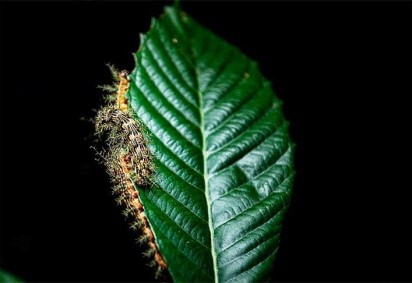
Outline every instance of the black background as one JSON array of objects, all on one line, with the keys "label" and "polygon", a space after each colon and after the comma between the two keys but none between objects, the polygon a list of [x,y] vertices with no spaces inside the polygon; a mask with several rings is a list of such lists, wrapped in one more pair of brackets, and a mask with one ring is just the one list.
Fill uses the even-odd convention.
[{"label": "black background", "polygon": [[[296,178],[292,203],[284,223],[281,246],[273,272],[273,278],[279,281],[411,281],[411,275],[411,98],[411,5],[406,3],[367,3],[183,2],[184,9],[199,21],[258,61],[265,76],[273,82],[276,93],[284,102],[284,112],[291,125],[291,134],[296,144]],[[147,32],[151,17],[160,15],[164,2],[110,3],[76,2],[70,3],[0,3],[1,90],[0,95],[1,141],[0,204],[1,211],[0,244],[0,266],[28,281],[151,281],[153,272],[140,257],[143,249],[134,244],[134,237],[110,194],[110,184],[103,167],[96,164],[93,151],[88,148],[93,140],[91,123],[86,121],[102,103],[102,93],[95,86],[110,83],[111,77],[104,63],[112,63],[122,69],[133,70],[134,64],[132,54],[139,46],[139,32]]]}]

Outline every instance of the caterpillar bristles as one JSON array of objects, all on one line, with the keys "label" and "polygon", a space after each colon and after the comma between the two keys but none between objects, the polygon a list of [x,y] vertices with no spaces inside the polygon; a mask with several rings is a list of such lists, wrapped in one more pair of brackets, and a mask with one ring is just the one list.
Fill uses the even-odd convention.
[{"label": "caterpillar bristles", "polygon": [[155,251],[156,250],[150,249],[149,249],[144,252],[143,253],[144,256],[148,258],[150,258],[154,255]]},{"label": "caterpillar bristles", "polygon": [[158,265],[155,272],[155,277],[156,279],[163,278],[164,276],[164,268],[159,265]]},{"label": "caterpillar bristles", "polygon": [[130,230],[131,229],[134,231],[136,231],[142,228],[143,224],[141,222],[137,221],[133,222],[130,226]]},{"label": "caterpillar bristles", "polygon": [[124,198],[125,200],[124,196],[120,195],[122,196],[120,196],[117,198],[116,199],[117,204],[118,202],[118,205],[122,205],[124,202]]},{"label": "caterpillar bristles", "polygon": [[107,162],[107,157],[103,150],[96,150],[98,149],[94,146],[90,146],[91,149],[93,149],[97,157],[94,159],[99,163],[103,163],[103,164]]},{"label": "caterpillar bristles", "polygon": [[129,215],[129,213],[125,210],[122,211],[123,216],[127,218]]},{"label": "caterpillar bristles", "polygon": [[140,240],[141,236],[137,237],[134,239],[134,241],[135,243],[140,246],[142,245],[141,238]]},{"label": "caterpillar bristles", "polygon": [[138,215],[136,214],[140,212],[139,209],[132,204],[133,200],[133,196],[131,195],[130,194],[130,198],[129,200],[131,204],[130,207],[131,205],[131,209],[134,215]]},{"label": "caterpillar bristles", "polygon": [[[108,93],[112,93],[116,91],[117,89],[115,85],[101,85],[97,86],[97,88],[102,90],[103,91]],[[112,97],[114,96],[109,96]],[[107,96],[106,97],[107,99]]]},{"label": "caterpillar bristles", "polygon": [[[106,65],[109,69],[110,73],[111,71],[112,76],[116,83],[118,83],[120,80],[119,76],[119,72],[115,66],[109,63],[106,64]],[[117,91],[117,88],[116,89]]]},{"label": "caterpillar bristles", "polygon": [[147,263],[147,266],[152,267],[156,267],[157,266],[157,262],[153,259],[151,260]]},{"label": "caterpillar bristles", "polygon": [[148,242],[149,238],[146,234],[143,234],[138,238],[137,242],[141,245],[142,245]]}]

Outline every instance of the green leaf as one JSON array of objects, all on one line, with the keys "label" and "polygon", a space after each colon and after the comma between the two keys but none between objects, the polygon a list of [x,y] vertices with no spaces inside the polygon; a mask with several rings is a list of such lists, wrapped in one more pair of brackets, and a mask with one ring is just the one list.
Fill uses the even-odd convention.
[{"label": "green leaf", "polygon": [[281,223],[290,200],[293,178],[293,158],[294,146],[288,135],[288,124],[281,112],[281,101],[275,96],[270,83],[261,74],[256,64],[235,47],[213,34],[177,8],[168,7],[158,21],[154,20],[149,32],[141,38],[141,45],[136,54],[136,67],[130,76],[130,88],[126,96],[140,123],[145,124],[149,149],[153,153],[156,170],[155,181],[156,185],[151,188],[137,188],[159,249],[167,264],[169,272],[175,281],[247,282],[267,279],[278,249]]},{"label": "green leaf", "polygon": [[24,282],[19,279],[18,279],[12,275],[8,273],[3,270],[0,269],[0,282],[5,283],[17,283]]}]

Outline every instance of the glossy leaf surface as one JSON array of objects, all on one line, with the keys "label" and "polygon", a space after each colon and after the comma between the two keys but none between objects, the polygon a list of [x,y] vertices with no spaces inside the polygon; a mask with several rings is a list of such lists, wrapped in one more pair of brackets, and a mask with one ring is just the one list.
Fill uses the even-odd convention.
[{"label": "glossy leaf surface", "polygon": [[156,185],[149,189],[137,188],[161,253],[167,263],[169,272],[175,281],[247,282],[265,280],[271,270],[279,244],[282,219],[289,203],[294,173],[292,164],[294,147],[288,135],[288,124],[281,112],[281,102],[275,95],[270,84],[261,74],[256,63],[247,57],[237,48],[218,37],[177,8],[168,7],[159,20],[153,21],[150,31],[142,37],[141,47],[136,53],[136,68],[131,74],[131,82],[127,98],[138,119],[146,128],[149,147],[155,158],[156,174],[155,179]]}]

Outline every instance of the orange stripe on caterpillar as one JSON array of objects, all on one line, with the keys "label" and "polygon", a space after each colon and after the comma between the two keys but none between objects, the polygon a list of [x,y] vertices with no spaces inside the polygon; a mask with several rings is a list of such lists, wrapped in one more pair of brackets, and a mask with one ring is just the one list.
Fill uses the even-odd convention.
[{"label": "orange stripe on caterpillar", "polygon": [[129,79],[128,72],[126,71],[122,71],[117,73],[119,81],[116,94],[117,107],[125,113],[126,113],[128,109],[128,105],[127,100],[125,96],[129,88],[130,81]]},{"label": "orange stripe on caterpillar", "polygon": [[155,262],[158,264],[159,272],[160,272],[168,267],[162,256],[155,242],[155,237],[151,229],[147,218],[144,212],[144,208],[140,200],[138,191],[136,191],[130,178],[131,173],[130,168],[129,159],[126,155],[119,153],[118,159],[120,163],[118,163],[124,177],[124,181],[123,183],[125,188],[124,192],[127,196],[124,201],[125,205],[133,211],[135,219],[142,225],[143,234],[147,235],[143,238],[147,239],[149,247],[152,251],[148,254],[153,254]]}]

